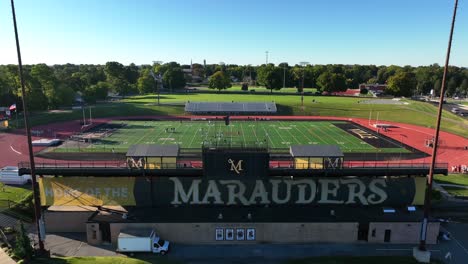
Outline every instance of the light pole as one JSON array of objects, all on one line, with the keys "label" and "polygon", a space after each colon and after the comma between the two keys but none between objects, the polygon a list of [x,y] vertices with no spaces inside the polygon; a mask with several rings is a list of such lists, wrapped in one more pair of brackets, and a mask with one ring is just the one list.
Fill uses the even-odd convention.
[{"label": "light pole", "polygon": [[17,53],[18,61],[18,67],[21,86],[24,120],[27,137],[28,148],[30,165],[30,170],[32,185],[33,196],[34,204],[35,222],[38,235],[39,253],[41,254],[45,253],[45,249],[44,245],[45,235],[44,222],[43,218],[41,214],[41,205],[38,186],[35,171],[35,164],[32,143],[31,131],[30,127],[28,109],[26,97],[25,85],[21,55],[16,19],[15,9],[13,0],[11,0],[11,4],[13,20],[15,36]]},{"label": "light pole", "polygon": [[302,76],[301,93],[301,106],[303,111],[304,109],[304,103],[303,105],[304,97],[303,99],[304,91],[304,87],[305,71],[305,66],[309,64],[309,62],[308,62],[302,61],[304,62],[300,62],[300,64],[302,67]]},{"label": "light pole", "polygon": [[266,56],[266,65],[268,65],[268,57],[269,51],[267,51],[265,52]]},{"label": "light pole", "polygon": [[432,191],[433,177],[435,166],[439,135],[440,127],[446,84],[446,80],[449,64],[452,41],[453,34],[458,3],[458,0],[455,0],[453,14],[450,31],[445,63],[440,93],[440,97],[435,131],[434,135],[434,139],[433,148],[429,173],[428,178],[427,176],[426,193],[424,203],[424,216],[422,222],[420,236],[420,241],[418,249],[421,251],[426,251],[426,245],[428,222],[429,215],[431,207]]},{"label": "light pole", "polygon": [[283,64],[283,68],[284,72],[283,77],[283,90],[285,87],[285,83],[286,69],[286,64]]},{"label": "light pole", "polygon": [[153,61],[153,66],[151,69],[150,73],[155,81],[156,82],[157,96],[157,104],[159,107],[160,103],[160,89],[162,85],[162,77],[160,73],[158,76],[155,75],[154,70],[154,65],[159,64],[157,65],[161,65],[163,61]]}]

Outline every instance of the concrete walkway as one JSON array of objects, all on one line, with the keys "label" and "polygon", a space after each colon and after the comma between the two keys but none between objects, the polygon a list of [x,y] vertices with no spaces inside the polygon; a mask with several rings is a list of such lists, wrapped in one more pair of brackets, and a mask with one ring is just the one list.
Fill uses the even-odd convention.
[{"label": "concrete walkway", "polygon": [[7,255],[1,247],[0,249],[0,264],[16,264],[16,262]]}]

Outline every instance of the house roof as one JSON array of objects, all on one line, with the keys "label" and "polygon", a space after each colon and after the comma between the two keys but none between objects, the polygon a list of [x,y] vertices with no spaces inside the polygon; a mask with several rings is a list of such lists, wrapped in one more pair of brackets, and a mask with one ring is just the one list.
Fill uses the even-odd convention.
[{"label": "house roof", "polygon": [[344,157],[343,153],[340,148],[336,145],[292,145],[294,146],[290,146],[290,154],[294,157]]},{"label": "house roof", "polygon": [[148,145],[142,144],[138,144],[140,145],[132,145],[128,150],[126,156],[129,157],[174,157],[178,156],[179,152],[179,146],[177,145],[158,145],[152,144]]}]

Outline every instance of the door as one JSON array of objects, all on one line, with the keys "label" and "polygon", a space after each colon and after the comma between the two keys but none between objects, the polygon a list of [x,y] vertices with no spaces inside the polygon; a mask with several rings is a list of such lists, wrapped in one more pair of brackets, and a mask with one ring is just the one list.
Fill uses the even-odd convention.
[{"label": "door", "polygon": [[102,222],[100,223],[99,224],[99,229],[101,230],[102,236],[102,241],[110,243],[111,242],[111,238],[110,225],[108,222]]},{"label": "door", "polygon": [[367,223],[359,223],[358,230],[358,240],[364,241],[368,241],[369,225],[368,221]]},{"label": "door", "polygon": [[391,240],[391,230],[387,229],[386,228],[384,238],[384,242],[390,242]]}]

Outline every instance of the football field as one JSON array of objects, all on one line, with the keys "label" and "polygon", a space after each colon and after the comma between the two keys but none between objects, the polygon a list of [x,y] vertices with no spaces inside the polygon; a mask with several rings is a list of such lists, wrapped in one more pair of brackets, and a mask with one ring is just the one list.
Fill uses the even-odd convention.
[{"label": "football field", "polygon": [[402,153],[409,152],[397,142],[392,142],[385,138],[376,137],[383,144],[370,144],[364,140],[344,129],[339,127],[340,125],[355,127],[353,123],[342,121],[241,121],[235,120],[226,125],[224,121],[126,121],[112,121],[96,129],[101,131],[106,130],[107,125],[113,129],[104,137],[93,139],[91,143],[81,144],[79,148],[73,147],[73,143],[65,144],[54,150],[61,152],[71,152],[75,151],[84,152],[126,152],[131,145],[138,144],[178,144],[182,148],[199,148],[203,145],[214,146],[254,146],[267,147],[271,149],[286,149],[293,145],[303,145],[307,144],[318,145],[339,145],[342,151],[346,153],[372,153],[376,152],[393,153]]}]

